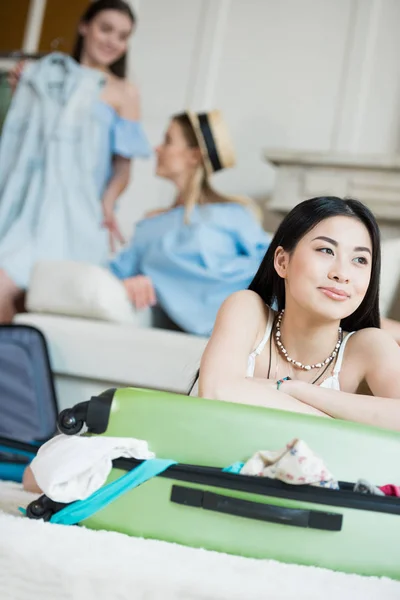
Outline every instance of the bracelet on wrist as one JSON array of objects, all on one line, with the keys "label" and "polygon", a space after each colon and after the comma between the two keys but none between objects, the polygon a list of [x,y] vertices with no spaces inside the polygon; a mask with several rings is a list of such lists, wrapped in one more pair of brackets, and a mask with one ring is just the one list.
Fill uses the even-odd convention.
[{"label": "bracelet on wrist", "polygon": [[292,379],[288,376],[278,380],[276,384],[277,388],[277,390],[279,390],[283,382],[286,381],[290,380]]}]

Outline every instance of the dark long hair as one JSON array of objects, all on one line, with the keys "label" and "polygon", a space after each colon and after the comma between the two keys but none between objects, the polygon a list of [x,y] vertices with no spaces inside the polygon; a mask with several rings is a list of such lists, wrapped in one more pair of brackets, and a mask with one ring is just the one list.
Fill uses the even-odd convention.
[{"label": "dark long hair", "polygon": [[[87,9],[80,19],[80,23],[90,23],[96,15],[105,10],[114,10],[122,13],[129,17],[132,22],[132,26],[136,24],[137,20],[135,15],[128,3],[123,0],[95,0],[94,2],[90,3]],[[121,58],[110,66],[110,71],[118,77],[123,78],[126,76],[126,52]],[[79,64],[83,48],[83,36],[78,32],[75,42],[72,56]]]},{"label": "dark long hair", "polygon": [[280,246],[286,251],[290,253],[294,251],[299,241],[313,228],[320,222],[328,218],[338,216],[345,216],[357,219],[367,228],[372,242],[372,253],[371,276],[368,288],[363,301],[354,313],[342,319],[341,326],[344,331],[355,331],[369,327],[380,327],[379,296],[379,286],[381,263],[380,234],[378,225],[372,212],[363,204],[359,201],[354,199],[342,199],[334,196],[312,198],[295,206],[284,218],[275,234],[255,276],[248,288],[257,293],[267,306],[275,308],[280,311],[285,307],[285,286],[284,281],[277,273],[274,266],[274,257],[276,249]]}]

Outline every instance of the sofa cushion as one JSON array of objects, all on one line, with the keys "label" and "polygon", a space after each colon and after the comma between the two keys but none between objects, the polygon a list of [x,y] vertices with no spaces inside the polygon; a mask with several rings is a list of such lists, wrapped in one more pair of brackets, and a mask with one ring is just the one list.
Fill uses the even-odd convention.
[{"label": "sofa cushion", "polygon": [[142,311],[136,311],[132,305],[121,282],[108,269],[87,263],[71,261],[41,261],[36,264],[33,270],[26,302],[27,307],[30,312],[69,316],[123,323],[129,323],[141,326],[151,326],[151,314],[149,309]]}]

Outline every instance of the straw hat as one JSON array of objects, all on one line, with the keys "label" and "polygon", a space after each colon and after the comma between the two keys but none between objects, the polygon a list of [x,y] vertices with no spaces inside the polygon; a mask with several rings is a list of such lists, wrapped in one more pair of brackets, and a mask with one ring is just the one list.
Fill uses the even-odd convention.
[{"label": "straw hat", "polygon": [[223,169],[233,167],[236,163],[236,158],[232,142],[227,127],[219,110],[213,110],[205,113],[194,113],[190,111],[186,112],[195,133],[203,159],[207,174],[209,175]]}]

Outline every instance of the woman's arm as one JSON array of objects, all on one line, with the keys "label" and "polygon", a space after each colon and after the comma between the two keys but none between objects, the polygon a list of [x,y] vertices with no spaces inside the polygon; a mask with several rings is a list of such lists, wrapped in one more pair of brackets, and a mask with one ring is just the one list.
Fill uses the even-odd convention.
[{"label": "woman's arm", "polygon": [[389,335],[377,329],[359,332],[358,349],[358,357],[362,364],[366,365],[365,372],[365,379],[374,396],[361,395],[322,388],[303,382],[294,380],[282,382],[281,390],[308,405],[323,411],[332,417],[400,431],[400,349]]},{"label": "woman's arm", "polygon": [[103,214],[103,226],[107,228],[109,232],[109,242],[111,251],[115,252],[115,240],[123,245],[125,240],[121,232],[116,218],[114,212],[116,202],[119,197],[126,188],[129,182],[130,176],[130,160],[120,156],[113,157],[113,172],[111,177],[104,192],[102,200]]},{"label": "woman's arm", "polygon": [[254,405],[322,416],[326,416],[319,410],[298,401],[289,395],[275,389],[277,383],[270,380],[246,377],[248,357],[263,337],[266,323],[265,316],[265,307],[261,299],[253,292],[246,290],[234,294],[225,301],[218,314],[212,335],[201,360],[199,383],[199,396],[207,398]]},{"label": "woman's arm", "polygon": [[281,388],[286,394],[289,394],[307,405],[318,409],[335,418],[346,420],[353,421],[384,428],[393,429],[400,432],[400,400],[396,399],[371,396],[360,395],[328,389],[318,387],[308,383],[297,380],[284,381]]},{"label": "woman's arm", "polygon": [[[104,220],[104,225],[109,229],[110,235],[110,245],[112,250],[114,250],[114,237],[120,244],[124,242],[123,237],[119,229],[114,213],[115,204],[117,200],[129,184],[131,172],[131,159],[119,155],[113,156],[113,167],[112,174],[103,195],[102,201]],[[137,88],[125,80],[120,83],[120,88],[121,102],[119,108],[119,116],[127,120],[136,121],[140,119],[140,101]]]},{"label": "woman's arm", "polygon": [[113,208],[118,198],[126,188],[130,179],[130,169],[131,159],[125,158],[121,156],[115,156],[113,159],[113,169],[111,177],[104,192],[102,200],[103,204]]}]

